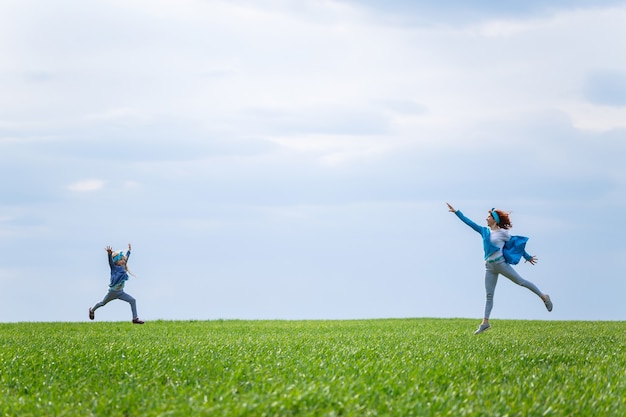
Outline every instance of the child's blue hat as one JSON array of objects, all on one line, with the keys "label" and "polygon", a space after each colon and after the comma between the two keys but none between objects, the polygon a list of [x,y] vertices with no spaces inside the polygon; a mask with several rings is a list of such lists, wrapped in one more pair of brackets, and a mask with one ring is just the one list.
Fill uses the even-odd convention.
[{"label": "child's blue hat", "polygon": [[115,251],[117,252],[113,252],[112,255],[113,261],[114,263],[120,260],[121,258],[125,256],[124,251]]}]

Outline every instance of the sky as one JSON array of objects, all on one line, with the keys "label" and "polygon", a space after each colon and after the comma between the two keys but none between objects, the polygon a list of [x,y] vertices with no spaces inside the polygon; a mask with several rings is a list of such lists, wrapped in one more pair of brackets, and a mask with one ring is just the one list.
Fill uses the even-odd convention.
[{"label": "sky", "polygon": [[[443,318],[482,318],[484,305],[484,267],[481,237],[448,212],[446,201],[482,225],[491,206],[511,212],[512,233],[530,237],[526,250],[540,259],[536,266],[521,262],[515,270],[553,298],[554,310],[549,314],[536,295],[500,277],[491,319],[537,320],[626,320],[625,294],[626,124],[626,1],[511,1],[175,0],[3,0],[0,11],[0,322],[43,321],[88,321],[88,308],[105,297],[110,277],[105,246],[121,249],[132,243],[126,291],[137,299],[139,315],[143,320]],[[96,312],[96,321],[130,321],[129,305],[114,300]]]}]

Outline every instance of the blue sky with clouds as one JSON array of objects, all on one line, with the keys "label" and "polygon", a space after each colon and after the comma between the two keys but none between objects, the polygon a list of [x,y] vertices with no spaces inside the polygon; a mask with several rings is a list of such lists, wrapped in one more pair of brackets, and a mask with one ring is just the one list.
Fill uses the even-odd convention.
[{"label": "blue sky with clouds", "polygon": [[[530,236],[527,250],[539,257],[538,265],[520,264],[517,271],[551,295],[556,307],[549,315],[535,295],[501,277],[491,318],[626,320],[624,269],[626,188],[626,55],[622,54],[625,36],[625,1],[492,2],[326,1],[21,1],[0,3],[0,285],[0,321],[87,321],[87,308],[105,296],[109,275],[104,247],[134,245],[129,267],[137,275],[126,284],[144,319],[328,319],[400,317],[482,317],[484,301],[482,250],[479,236],[447,211],[446,200],[481,224],[492,205],[512,212],[513,233]],[[128,320],[130,309],[117,300],[97,312],[97,320]]]}]

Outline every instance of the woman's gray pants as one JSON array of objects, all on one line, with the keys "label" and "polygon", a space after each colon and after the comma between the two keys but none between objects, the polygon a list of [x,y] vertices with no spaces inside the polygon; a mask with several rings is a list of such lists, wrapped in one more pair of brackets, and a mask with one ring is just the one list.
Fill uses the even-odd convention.
[{"label": "woman's gray pants", "polygon": [[493,307],[493,298],[499,274],[501,274],[509,279],[513,282],[519,285],[527,288],[536,294],[540,297],[544,294],[534,284],[524,279],[515,271],[511,265],[507,263],[503,259],[495,262],[486,262],[485,278],[486,300],[484,318],[489,318]]}]

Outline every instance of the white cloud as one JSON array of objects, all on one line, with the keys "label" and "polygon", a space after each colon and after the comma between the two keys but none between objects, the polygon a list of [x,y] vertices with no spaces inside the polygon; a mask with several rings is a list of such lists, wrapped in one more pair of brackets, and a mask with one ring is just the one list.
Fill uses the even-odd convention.
[{"label": "white cloud", "polygon": [[128,119],[132,119],[145,121],[150,119],[142,111],[134,108],[126,107],[119,107],[105,110],[101,112],[92,114],[88,114],[84,117],[89,121],[111,121]]},{"label": "white cloud", "polygon": [[79,192],[90,192],[99,190],[103,188],[106,182],[102,180],[98,179],[85,179],[87,180],[82,180],[69,185],[67,188],[72,191]]}]

